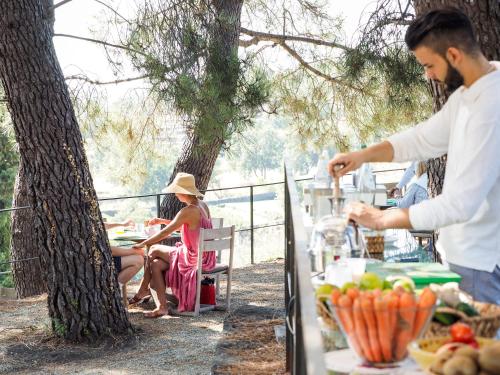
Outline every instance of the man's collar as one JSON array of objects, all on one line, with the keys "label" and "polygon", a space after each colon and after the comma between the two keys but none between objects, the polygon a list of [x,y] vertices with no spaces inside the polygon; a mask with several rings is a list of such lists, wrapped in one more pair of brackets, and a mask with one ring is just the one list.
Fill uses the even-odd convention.
[{"label": "man's collar", "polygon": [[464,85],[457,90],[460,90],[462,97],[466,102],[472,103],[477,100],[477,99],[482,92],[490,86],[496,84],[500,83],[500,62],[496,61],[491,61],[490,64],[495,67],[495,70],[489,73],[484,75],[477,80],[467,89]]}]

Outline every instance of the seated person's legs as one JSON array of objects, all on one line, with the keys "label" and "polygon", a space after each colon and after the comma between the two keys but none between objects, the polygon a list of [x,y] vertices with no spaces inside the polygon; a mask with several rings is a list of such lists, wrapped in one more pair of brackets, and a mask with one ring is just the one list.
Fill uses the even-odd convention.
[{"label": "seated person's legs", "polygon": [[144,316],[153,318],[168,314],[168,309],[166,295],[166,288],[164,272],[169,268],[170,252],[176,248],[159,245],[151,246],[149,253],[149,258],[151,273],[151,287],[157,292],[158,300],[158,305],[156,309]]},{"label": "seated person's legs", "polygon": [[137,274],[142,267],[144,263],[144,258],[139,255],[135,254],[133,255],[121,256],[121,271],[118,275],[118,281],[122,284],[126,283],[131,280],[133,276]]}]

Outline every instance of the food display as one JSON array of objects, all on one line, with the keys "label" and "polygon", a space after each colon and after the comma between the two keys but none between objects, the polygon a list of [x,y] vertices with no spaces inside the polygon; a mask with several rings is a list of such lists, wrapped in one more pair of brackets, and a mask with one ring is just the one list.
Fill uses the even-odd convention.
[{"label": "food display", "polygon": [[[456,323],[449,328],[450,336],[434,341],[440,343],[441,345],[435,352],[432,356],[432,360],[428,366],[427,362],[420,364],[432,374],[441,375],[500,375],[500,342],[495,340],[476,337],[470,327],[463,323]],[[420,345],[425,346],[426,338]]]},{"label": "food display", "polygon": [[346,336],[351,347],[361,358],[370,363],[378,365],[389,364],[403,360],[407,355],[407,347],[410,342],[419,336],[431,318],[436,301],[436,294],[426,287],[418,297],[412,289],[410,284],[406,290],[401,284],[395,285],[398,280],[390,281],[381,279],[375,274],[368,272],[363,275],[358,283],[349,283],[341,288],[336,288],[331,291],[330,301],[337,320]]},{"label": "food display", "polygon": [[443,285],[431,284],[430,287],[436,294],[440,302],[439,303],[434,314],[432,322],[424,336],[428,338],[431,337],[447,335],[449,327],[456,322],[462,322],[470,326],[476,336],[487,337],[494,337],[500,326],[500,306],[472,301],[471,297],[459,290],[458,283],[452,282]]}]

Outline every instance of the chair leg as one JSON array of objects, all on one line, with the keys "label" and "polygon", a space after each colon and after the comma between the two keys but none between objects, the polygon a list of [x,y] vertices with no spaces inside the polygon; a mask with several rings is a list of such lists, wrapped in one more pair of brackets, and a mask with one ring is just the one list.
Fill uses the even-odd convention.
[{"label": "chair leg", "polygon": [[226,309],[228,312],[230,308],[231,290],[231,284],[232,274],[232,270],[228,270],[227,277],[227,282],[226,301]]},{"label": "chair leg", "polygon": [[220,297],[220,283],[219,274],[217,274],[216,277],[216,289],[215,293],[216,299]]}]

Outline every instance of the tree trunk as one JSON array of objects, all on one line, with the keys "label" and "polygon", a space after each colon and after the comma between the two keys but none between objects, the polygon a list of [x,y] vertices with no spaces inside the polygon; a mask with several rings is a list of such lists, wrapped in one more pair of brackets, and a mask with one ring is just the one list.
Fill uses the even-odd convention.
[{"label": "tree trunk", "polygon": [[[48,251],[48,249],[42,249],[46,242],[44,241],[39,241],[36,235],[38,233],[42,234],[44,231],[36,230],[33,224],[33,218],[34,214],[31,208],[13,211],[11,217],[11,260],[13,260],[12,269],[15,287],[18,298],[24,298],[44,293],[47,291],[46,268],[46,264],[44,256]],[[33,195],[29,180],[26,174],[24,166],[20,162],[14,188],[14,197],[12,207],[18,207],[33,206],[34,202],[30,199]],[[22,259],[38,258],[28,261],[22,261]]]},{"label": "tree trunk", "polygon": [[83,142],[63,75],[56,56],[52,40],[54,18],[51,0],[2,0],[0,4],[0,75],[5,91],[19,149],[21,161],[26,170],[33,193],[34,221],[38,239],[46,242],[40,249],[45,250],[48,291],[48,308],[53,330],[57,335],[73,341],[92,341],[103,335],[128,332],[131,327],[121,299],[110,250],[83,146]]},{"label": "tree trunk", "polygon": [[[215,84],[220,106],[205,109],[195,125],[189,132],[186,140],[183,146],[181,155],[177,161],[171,177],[170,182],[174,179],[177,172],[193,173],[199,190],[206,190],[216,161],[219,153],[226,140],[223,135],[214,136],[211,142],[201,141],[197,131],[205,126],[206,118],[224,118],[215,112],[220,108],[227,108],[231,106],[236,89],[238,76],[235,72],[235,57],[237,57],[243,0],[216,0],[212,2],[216,17],[212,26],[209,50],[210,54],[207,60],[205,79],[208,84]],[[174,195],[168,194],[162,201],[160,213],[163,218],[173,218],[182,207],[182,203],[177,200]]]},{"label": "tree trunk", "polygon": [[[417,17],[418,16],[429,10],[446,6],[452,6],[461,9],[470,19],[479,42],[482,51],[489,60],[500,60],[500,5],[498,0],[481,0],[477,1],[459,0],[414,0],[414,5]],[[429,193],[432,198],[441,193],[445,173],[446,161],[446,155],[445,157],[429,160],[427,163],[429,182]],[[439,111],[446,101],[450,94],[440,85],[430,81],[431,91],[434,101],[434,112]]]}]

